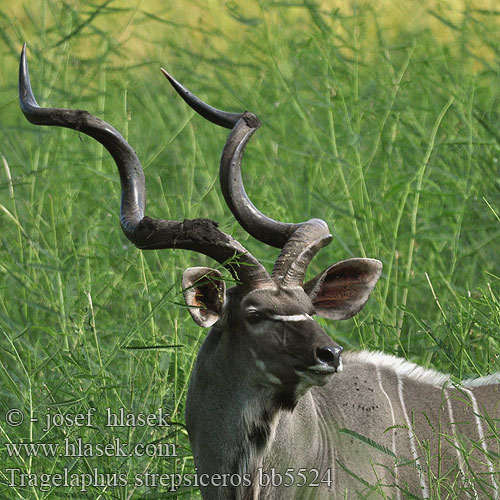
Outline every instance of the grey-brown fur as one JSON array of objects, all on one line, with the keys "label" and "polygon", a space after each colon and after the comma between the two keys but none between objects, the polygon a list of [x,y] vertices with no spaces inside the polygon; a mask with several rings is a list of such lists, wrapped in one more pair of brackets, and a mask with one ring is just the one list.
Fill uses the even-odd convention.
[{"label": "grey-brown fur", "polygon": [[[429,476],[444,477],[461,485],[454,490],[462,492],[458,498],[497,498],[498,466],[494,466],[492,476],[485,451],[480,446],[481,441],[470,397],[465,391],[472,391],[481,409],[481,417],[487,450],[494,458],[499,452],[498,443],[485,417],[495,429],[500,413],[498,408],[500,386],[496,384],[476,387],[456,388],[449,378],[434,372],[423,371],[414,365],[393,357],[363,352],[344,354],[344,372],[336,373],[323,387],[312,387],[297,403],[293,410],[284,409],[275,404],[272,388],[256,388],[248,378],[249,366],[241,366],[237,351],[230,359],[225,355],[223,334],[213,330],[208,336],[201,350],[190,387],[186,417],[198,469],[210,473],[228,473],[249,474],[257,480],[259,466],[269,475],[271,468],[284,475],[287,469],[306,469],[311,477],[316,470],[322,478],[330,472],[333,482],[331,486],[292,488],[262,488],[255,483],[249,488],[207,488],[202,492],[205,499],[241,498],[304,499],[382,498],[405,499],[411,496],[434,498]],[[265,445],[254,447],[248,438],[249,430],[261,422],[263,413],[272,425]],[[410,445],[410,432],[414,434],[418,462]],[[398,388],[399,382],[403,385],[404,410],[401,403]],[[452,408],[454,420],[450,418],[448,400]],[[465,454],[456,448],[458,442],[465,450]],[[376,445],[370,445],[362,437],[372,440]],[[221,370],[212,369],[219,364],[220,355]],[[410,423],[406,420],[405,411],[410,416]],[[380,451],[377,445],[383,446],[387,451]]]}]

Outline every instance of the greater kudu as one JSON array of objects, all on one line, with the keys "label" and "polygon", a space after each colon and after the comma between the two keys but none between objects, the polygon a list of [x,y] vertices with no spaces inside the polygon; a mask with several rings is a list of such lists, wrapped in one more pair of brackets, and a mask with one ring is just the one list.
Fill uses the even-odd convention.
[{"label": "greater kudu", "polygon": [[273,499],[436,498],[436,488],[442,488],[445,480],[461,498],[498,498],[498,443],[496,429],[499,388],[497,376],[457,384],[451,378],[385,354],[364,352],[341,354],[341,349],[312,318],[314,314],[336,320],[350,318],[364,306],[383,268],[378,260],[354,258],[332,265],[310,281],[303,283],[307,266],[316,253],[332,239],[325,221],[314,219],[296,225],[270,219],[255,208],[243,188],[240,167],[245,146],[260,123],[253,113],[233,114],[217,110],[203,103],[164,71],[172,86],[195,111],[214,123],[232,129],[221,156],[220,175],[223,196],[236,219],[248,233],[264,243],[282,249],[271,274],[240,243],[217,228],[217,224],[207,219],[177,221],[153,219],[144,215],[146,191],[142,167],[133,149],[112,126],[84,111],[39,107],[31,90],[24,47],[20,60],[20,105],[29,122],[40,125],[54,125],[75,129],[96,139],[110,152],[118,167],[122,186],[121,223],[124,234],[140,249],[176,248],[193,250],[209,256],[226,268],[238,284],[226,292],[223,277],[217,269],[189,268],[183,274],[184,295],[195,323],[205,327],[213,326],[199,352],[191,378],[186,405],[186,421],[204,499]]}]

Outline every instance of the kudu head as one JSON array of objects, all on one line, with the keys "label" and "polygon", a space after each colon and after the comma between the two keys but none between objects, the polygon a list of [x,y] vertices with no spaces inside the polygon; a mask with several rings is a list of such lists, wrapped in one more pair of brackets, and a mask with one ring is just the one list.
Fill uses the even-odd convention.
[{"label": "kudu head", "polygon": [[225,200],[240,225],[251,235],[265,244],[282,249],[271,273],[235,239],[219,230],[216,223],[208,219],[178,221],[155,219],[145,216],[146,189],[142,167],[134,151],[121,135],[107,123],[85,111],[39,107],[31,91],[25,46],[21,55],[19,81],[21,109],[31,123],[72,128],[93,137],[109,151],[118,167],[121,183],[121,226],[125,236],[140,249],[188,249],[210,256],[228,270],[237,284],[226,293],[224,278],[218,270],[201,267],[186,269],[182,282],[186,301],[193,319],[203,327],[212,326],[236,351],[247,353],[243,362],[247,367],[249,379],[254,383],[273,388],[285,395],[285,406],[293,405],[301,394],[312,386],[325,384],[335,372],[341,370],[341,349],[311,317],[317,315],[336,320],[349,318],[358,312],[366,302],[381,273],[382,265],[377,259],[350,259],[334,264],[304,284],[306,269],[316,253],[332,239],[327,224],[319,218],[296,224],[273,220],[262,213],[252,204],[244,189],[241,176],[241,163],[246,144],[260,124],[256,116],[248,112],[241,114],[228,113],[212,108],[197,98],[166,72],[162,70],[168,80],[188,105],[211,122],[232,129],[223,150],[220,165],[220,183]]}]

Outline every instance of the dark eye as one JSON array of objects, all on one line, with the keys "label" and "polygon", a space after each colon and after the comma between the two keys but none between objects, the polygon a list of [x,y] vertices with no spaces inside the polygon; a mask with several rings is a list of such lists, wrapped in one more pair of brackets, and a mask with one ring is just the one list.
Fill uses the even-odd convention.
[{"label": "dark eye", "polygon": [[250,324],[254,325],[264,320],[265,319],[265,315],[258,311],[254,310],[253,311],[249,311],[245,314],[245,318]]}]

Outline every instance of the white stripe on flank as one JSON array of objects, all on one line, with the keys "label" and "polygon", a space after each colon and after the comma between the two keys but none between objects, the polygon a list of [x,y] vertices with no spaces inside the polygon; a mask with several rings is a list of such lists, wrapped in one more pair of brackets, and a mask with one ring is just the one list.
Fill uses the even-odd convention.
[{"label": "white stripe on flank", "polygon": [[271,319],[279,321],[288,321],[295,322],[308,320],[313,318],[308,314],[299,314],[297,315],[270,315]]},{"label": "white stripe on flank", "polygon": [[491,478],[495,493],[494,499],[497,500],[498,498],[498,486],[494,478],[494,474],[495,474],[492,463],[488,457],[488,452],[481,420],[481,418],[477,401],[471,390],[463,388],[464,391],[469,395],[472,405],[477,427],[482,449],[484,450],[486,459],[488,464],[488,468],[491,474]]},{"label": "white stripe on flank", "polygon": [[396,373],[398,381],[398,393],[401,405],[405,418],[408,428],[409,438],[411,451],[417,467],[418,471],[420,484],[422,489],[422,493],[424,498],[428,498],[429,496],[428,489],[420,462],[415,443],[415,438],[414,433],[412,429],[411,423],[407,412],[403,397],[403,381],[400,375]]},{"label": "white stripe on flank", "polygon": [[[458,463],[461,475],[464,481],[465,482],[469,483],[466,477],[465,472],[463,459],[458,442],[456,435],[456,427],[454,421],[454,416],[450,398],[446,389],[444,389],[444,396],[446,399],[451,428],[452,433],[455,447],[458,459]],[[468,498],[471,498],[467,491],[466,493]],[[476,497],[477,499],[477,492]]]},{"label": "white stripe on flank", "polygon": [[[395,426],[396,423],[394,411],[390,397],[388,395],[384,389],[383,386],[380,372],[379,367],[376,367],[377,378],[378,380],[379,386],[382,392],[385,396],[388,402],[390,409],[392,417],[392,425]],[[392,450],[395,456],[396,454],[396,445],[395,441],[396,429],[394,428],[392,430]],[[396,485],[398,485],[398,473],[396,464],[395,463],[394,473],[395,477]],[[401,500],[401,493],[398,487],[396,490],[396,499]]]}]

